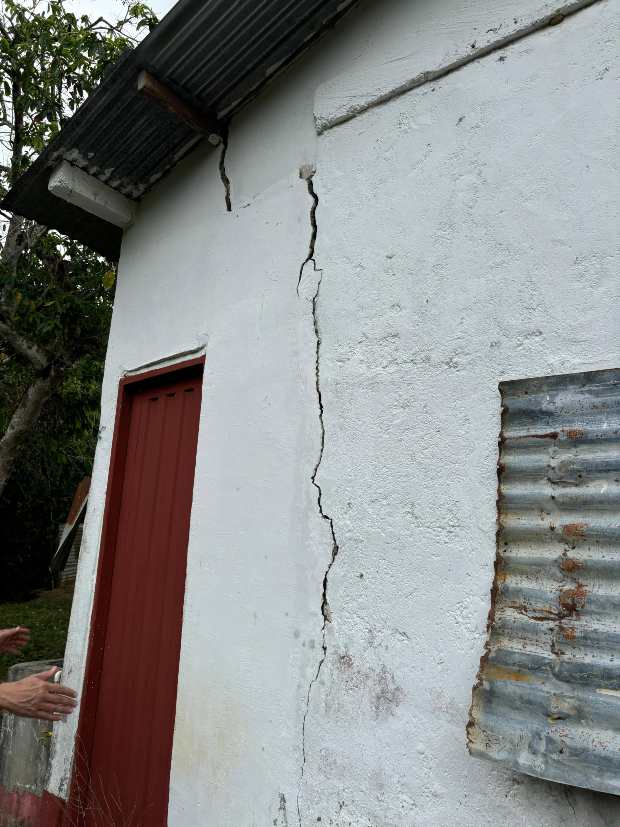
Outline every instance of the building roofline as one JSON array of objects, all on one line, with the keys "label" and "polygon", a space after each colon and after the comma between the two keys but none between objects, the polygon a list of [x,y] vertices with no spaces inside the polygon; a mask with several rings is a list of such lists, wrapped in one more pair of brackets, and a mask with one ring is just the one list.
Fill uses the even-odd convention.
[{"label": "building roofline", "polygon": [[[52,194],[47,187],[51,173],[63,161],[73,164],[102,183],[135,202],[141,199],[184,157],[206,139],[213,145],[224,132],[230,119],[268,83],[356,2],[352,0],[242,0],[181,0],[136,48],[125,53],[109,72],[100,86],[90,95],[1,202],[1,207],[58,231],[86,245],[112,261],[120,255],[122,229]],[[145,85],[145,71],[151,80]]]}]

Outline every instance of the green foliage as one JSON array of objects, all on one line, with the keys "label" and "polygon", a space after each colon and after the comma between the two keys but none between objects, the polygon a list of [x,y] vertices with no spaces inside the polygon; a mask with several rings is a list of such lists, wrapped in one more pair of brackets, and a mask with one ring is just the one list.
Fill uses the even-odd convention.
[{"label": "green foliage", "polygon": [[43,660],[55,660],[63,658],[71,606],[71,593],[63,589],[43,594],[38,598],[25,602],[0,604],[0,629],[11,628],[21,625],[30,628],[32,632],[31,641],[24,651],[18,655],[0,655],[0,682],[5,679],[8,668],[16,663]]},{"label": "green foliage", "polygon": [[67,363],[71,363],[85,353],[102,354],[109,326],[113,294],[106,286],[106,275],[109,271],[109,265],[99,257],[77,244],[63,240],[58,234],[49,232],[43,235],[36,245],[22,254],[17,271],[4,283],[4,304],[10,314],[13,326],[23,335]]},{"label": "green foliage", "polygon": [[[100,387],[116,277],[109,263],[83,247],[31,222],[7,215],[0,222],[0,322],[11,334],[0,336],[0,445],[12,416],[31,383],[51,369],[55,378],[54,393],[35,426],[24,436],[9,484],[0,495],[0,601],[48,583],[46,570],[55,545],[59,523],[64,521],[77,482],[90,471],[98,427]],[[143,34],[157,22],[149,7],[142,3],[125,2],[121,19],[111,21],[74,15],[61,0],[4,0],[0,7],[0,145],[8,163],[0,162],[0,195],[10,188],[126,49],[135,45],[134,37]],[[43,367],[25,356],[13,341],[18,337],[42,355]]]},{"label": "green foliage", "polygon": [[20,145],[11,165],[10,177],[13,182],[57,132],[65,121],[79,106],[83,100],[101,81],[106,71],[132,43],[131,30],[150,29],[155,25],[156,19],[148,6],[142,3],[129,3],[122,19],[109,22],[101,17],[92,21],[85,15],[78,17],[66,8],[63,0],[40,1],[4,0],[0,18],[0,87],[3,91],[3,126],[14,133]]},{"label": "green foliage", "polygon": [[[85,476],[90,475],[98,427],[101,379],[103,367],[101,358],[85,356],[65,375],[57,392],[47,405],[41,418],[22,448],[15,470],[0,502],[0,535],[2,539],[0,558],[0,601],[27,597],[35,589],[47,586],[51,583],[48,567],[57,542],[59,526],[66,518],[77,483]],[[13,360],[1,373],[3,387],[7,378],[11,395],[16,395],[29,381],[28,371]],[[0,430],[7,419],[12,406],[0,403]]]}]

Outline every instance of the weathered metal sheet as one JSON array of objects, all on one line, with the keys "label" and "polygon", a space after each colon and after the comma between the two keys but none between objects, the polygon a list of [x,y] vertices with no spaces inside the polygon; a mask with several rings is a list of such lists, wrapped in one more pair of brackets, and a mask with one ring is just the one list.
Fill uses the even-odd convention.
[{"label": "weathered metal sheet", "polygon": [[78,484],[67,519],[61,530],[57,549],[50,563],[49,570],[54,581],[58,579],[59,575],[62,583],[70,580],[74,580],[77,572],[77,564],[81,543],[83,523],[87,507],[91,481],[91,477],[86,477]]},{"label": "weathered metal sheet", "polygon": [[137,78],[144,68],[187,103],[228,120],[272,78],[341,15],[356,0],[260,0],[181,0],[144,41],[116,64],[98,89],[90,96],[2,202],[5,208],[75,237],[109,258],[118,258],[122,236],[121,230],[49,194],[47,186],[52,168],[65,159],[130,198],[138,200],[203,139],[196,132],[152,100],[138,93]]},{"label": "weathered metal sheet", "polygon": [[497,761],[517,771],[558,782],[620,795],[620,369],[502,383],[500,389],[503,403],[499,466],[497,555],[486,646],[473,694],[467,744],[472,755]]}]

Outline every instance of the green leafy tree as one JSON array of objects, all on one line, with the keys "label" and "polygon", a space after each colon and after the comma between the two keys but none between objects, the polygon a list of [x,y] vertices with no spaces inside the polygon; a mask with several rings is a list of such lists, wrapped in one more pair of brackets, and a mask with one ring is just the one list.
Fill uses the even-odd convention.
[{"label": "green leafy tree", "polygon": [[[96,427],[99,386],[113,298],[114,274],[109,264],[89,250],[33,222],[14,215],[0,213],[0,510],[14,475],[20,478],[18,487],[28,484],[20,470],[21,459],[28,453],[32,474],[50,465],[65,472],[72,448],[77,452],[77,467],[85,465],[83,453],[91,453]],[[68,11],[63,0],[2,1],[0,12],[0,196],[12,186],[102,78],[107,68],[156,20],[148,5],[129,2],[119,20],[81,18]],[[54,441],[54,424],[64,431],[63,441]],[[76,417],[70,424],[63,420],[63,412]],[[14,485],[11,500],[18,496]]]}]

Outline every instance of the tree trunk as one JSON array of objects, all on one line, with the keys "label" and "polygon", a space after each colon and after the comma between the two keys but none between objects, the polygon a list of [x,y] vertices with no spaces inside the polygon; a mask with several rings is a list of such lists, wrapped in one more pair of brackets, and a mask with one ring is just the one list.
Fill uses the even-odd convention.
[{"label": "tree trunk", "polygon": [[25,393],[13,415],[5,433],[0,439],[0,498],[1,498],[12,471],[22,438],[33,428],[38,420],[44,405],[52,394],[56,382],[57,376],[54,371],[50,371],[35,380]]}]

